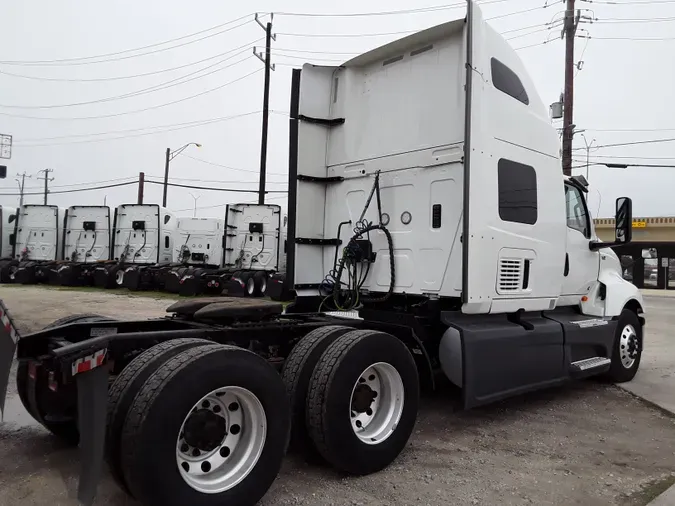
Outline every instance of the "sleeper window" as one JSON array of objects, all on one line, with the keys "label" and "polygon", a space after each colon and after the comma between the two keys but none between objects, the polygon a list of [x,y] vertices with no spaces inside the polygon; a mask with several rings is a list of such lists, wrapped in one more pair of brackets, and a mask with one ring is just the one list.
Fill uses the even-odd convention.
[{"label": "sleeper window", "polygon": [[499,213],[500,218],[504,221],[532,225],[536,223],[538,214],[537,201],[537,187],[536,172],[534,168],[528,165],[505,159],[500,159],[498,163],[498,179]]}]

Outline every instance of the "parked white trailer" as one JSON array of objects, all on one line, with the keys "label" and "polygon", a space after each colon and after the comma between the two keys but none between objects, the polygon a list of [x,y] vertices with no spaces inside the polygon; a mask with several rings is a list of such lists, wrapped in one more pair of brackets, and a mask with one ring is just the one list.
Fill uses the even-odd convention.
[{"label": "parked white trailer", "polygon": [[172,212],[156,204],[123,204],[116,208],[113,221],[111,262],[97,267],[94,274],[94,282],[96,286],[104,287],[125,286],[132,289],[138,289],[145,286],[154,276],[154,270],[148,268],[172,262],[174,245],[176,239],[177,219]]},{"label": "parked white trailer", "polygon": [[[265,495],[280,470],[289,443],[317,454],[343,474],[364,475],[384,470],[409,443],[418,413],[421,385],[432,386],[440,372],[459,388],[465,408],[598,374],[614,382],[630,381],[638,371],[643,347],[644,304],[638,288],[622,279],[620,262],[609,246],[631,242],[632,200],[617,199],[615,243],[602,243],[597,239],[585,197],[589,186],[583,177],[562,177],[557,133],[517,53],[483,18],[479,9],[469,0],[467,15],[375,49],[340,66],[306,65],[293,71],[290,107],[288,273],[298,297],[287,307],[269,301],[196,299],[173,304],[170,317],[138,321],[112,321],[103,317],[73,316],[70,321],[28,336],[17,335],[11,324],[0,327],[0,395],[9,376],[17,338],[17,382],[28,411],[55,434],[79,430],[82,465],[79,500],[92,503],[105,451],[112,474],[136,500],[145,505],[253,506]],[[271,264],[269,246],[255,240],[260,216],[231,229],[236,238],[259,248],[228,261]],[[139,355],[126,366],[131,350]]]},{"label": "parked white trailer", "polygon": [[14,258],[20,262],[13,275],[14,280],[19,283],[28,284],[48,281],[50,271],[54,263],[62,259],[62,244],[63,224],[65,209],[50,205],[41,205],[27,204],[20,207],[18,211],[18,223],[16,229]]}]

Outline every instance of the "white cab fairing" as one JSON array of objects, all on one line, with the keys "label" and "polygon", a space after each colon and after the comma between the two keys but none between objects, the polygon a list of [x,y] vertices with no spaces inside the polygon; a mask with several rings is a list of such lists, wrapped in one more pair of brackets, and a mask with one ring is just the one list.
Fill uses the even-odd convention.
[{"label": "white cab fairing", "polygon": [[64,229],[64,243],[63,259],[76,262],[93,263],[104,260],[109,260],[110,256],[111,219],[109,206],[71,206],[66,211]]},{"label": "white cab fairing", "polygon": [[56,206],[46,205],[23,205],[18,212],[18,224],[16,232],[16,246],[14,252],[15,258],[21,260],[44,261],[61,260],[61,245],[64,210]]},{"label": "white cab fairing", "polygon": [[[559,138],[519,56],[502,37],[484,21],[476,3],[469,3],[469,15],[392,42],[336,67],[305,65],[300,73],[297,98],[297,179],[295,185],[294,284],[299,297],[320,295],[318,287],[334,270],[337,238],[343,247],[351,238],[379,172],[382,223],[391,232],[395,267],[394,293],[461,299],[463,312],[473,314],[547,310],[563,305],[577,305],[599,279],[599,255],[589,249],[592,235],[567,230],[565,185],[559,157]],[[377,293],[387,292],[391,281],[389,248],[384,232],[369,232],[375,257],[362,288]],[[364,216],[368,222],[379,223],[377,206],[374,198]]]},{"label": "white cab fairing", "polygon": [[225,247],[225,260],[224,267],[237,270],[257,270],[269,272],[275,272],[279,271],[281,251],[284,245],[280,243],[282,224],[282,215],[280,206],[272,204],[232,204],[227,207],[225,219],[226,234]]},{"label": "white cab fairing", "polygon": [[151,204],[124,204],[116,208],[113,245],[113,259],[130,264],[139,264],[150,265],[160,263],[167,263],[173,261],[173,248],[177,224],[177,219],[170,211],[157,205]]},{"label": "white cab fairing", "polygon": [[174,261],[195,265],[209,265],[221,267],[223,262],[223,241],[225,225],[225,221],[219,218],[180,217],[178,221],[178,238],[175,244]]}]

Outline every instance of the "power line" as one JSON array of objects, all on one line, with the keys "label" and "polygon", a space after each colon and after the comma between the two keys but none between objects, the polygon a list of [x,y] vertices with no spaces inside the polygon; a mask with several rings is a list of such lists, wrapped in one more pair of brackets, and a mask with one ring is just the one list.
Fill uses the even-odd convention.
[{"label": "power line", "polygon": [[663,128],[641,129],[632,129],[628,128],[624,129],[608,129],[588,128],[584,129],[588,131],[603,132],[656,132],[675,131],[675,128]]},{"label": "power line", "polygon": [[396,35],[416,33],[421,30],[409,30],[405,31],[386,32],[374,33],[364,33],[342,34],[312,33],[277,32],[277,35],[291,37],[318,38],[347,38],[370,37],[374,37]]},{"label": "power line", "polygon": [[544,4],[546,5],[531,8],[513,12],[503,14],[484,19],[486,21],[500,19],[511,16],[518,15],[543,9],[549,7],[549,4]]},{"label": "power line", "polygon": [[[228,169],[236,171],[254,173],[258,174],[260,172],[257,170],[243,169],[225,165],[197,158],[187,154],[181,153],[180,156],[187,158],[209,165]],[[268,172],[267,175],[272,175],[287,176],[287,174],[279,173]]]},{"label": "power line", "polygon": [[[55,185],[50,185],[50,188],[66,188],[76,186],[91,185],[95,185],[103,183],[126,181],[133,180],[133,182],[137,181],[137,177],[130,176],[128,177],[111,179],[107,180],[102,180],[90,182],[84,182],[67,184]],[[39,187],[27,187],[24,189],[40,189],[43,187]]]},{"label": "power line", "polygon": [[675,17],[664,17],[660,18],[607,18],[605,19],[601,18],[592,20],[594,23],[605,24],[622,24],[645,23],[666,22],[675,20]]},{"label": "power line", "polygon": [[653,38],[631,37],[616,37],[594,36],[588,36],[589,39],[598,40],[602,40],[625,41],[658,41],[675,40],[675,37],[663,37]]},{"label": "power line", "polygon": [[[182,127],[189,128],[193,126],[197,126],[229,120],[256,114],[258,114],[262,111],[258,110],[234,115],[187,122],[153,126],[131,129],[82,134],[76,134],[60,136],[36,138],[23,138],[13,143],[16,145],[38,141],[57,140],[84,137],[109,135],[135,132],[139,132],[152,129],[159,129],[175,127]],[[155,133],[163,133],[163,130]],[[24,144],[27,146],[31,144]]]},{"label": "power line", "polygon": [[98,58],[106,58],[110,56],[116,56],[128,53],[159,46],[179,40],[183,40],[236,22],[252,15],[247,13],[247,15],[214,27],[174,39],[138,48],[125,50],[117,52],[93,56],[61,59],[49,60],[36,60],[32,61],[28,60],[0,61],[0,64],[24,66],[61,66],[84,65],[103,63],[117,61],[149,55],[181,47],[201,41],[228,32],[252,22],[254,20],[249,20],[233,27],[190,41],[176,45],[143,53],[116,58],[112,58],[96,61],[82,61],[85,60],[95,60]]},{"label": "power line", "polygon": [[2,112],[0,112],[0,115],[28,119],[63,121],[85,120],[115,117],[153,110],[189,100],[218,90],[247,78],[263,70],[264,69],[257,69],[252,72],[234,80],[221,85],[190,96],[186,97],[166,103],[148,107],[141,109],[104,115],[80,117],[69,117],[63,118],[45,117],[18,115]]},{"label": "power line", "polygon": [[59,82],[97,82],[123,80],[150,76],[182,69],[196,65],[218,58],[225,56],[244,47],[251,46],[263,40],[263,37],[252,41],[246,45],[193,62],[175,67],[163,69],[151,72],[124,76],[117,76],[100,78],[80,79],[52,78],[37,76],[32,76],[8,72],[0,70],[0,74],[15,77],[40,81]]},{"label": "power line", "polygon": [[[466,2],[458,2],[451,4],[439,5],[412,9],[408,9],[389,11],[382,11],[351,13],[318,13],[296,12],[274,12],[275,15],[280,16],[307,17],[359,17],[382,16],[408,14],[425,13],[458,8],[466,6]],[[481,5],[485,5],[504,2],[513,0],[486,0],[478,3]]]},{"label": "power line", "polygon": [[513,49],[516,51],[524,49],[547,44],[552,41],[548,40],[547,40],[545,41],[528,45],[515,48]]},{"label": "power line", "polygon": [[293,52],[302,53],[315,54],[338,55],[343,55],[354,56],[359,55],[362,53],[350,52],[341,52],[319,51],[307,50],[292,48],[275,48],[275,51]]},{"label": "power line", "polygon": [[0,107],[8,108],[31,109],[47,109],[71,107],[101,103],[130,98],[167,89],[209,76],[213,74],[227,69],[249,60],[251,56],[245,58],[236,62],[195,77],[189,77],[221,64],[248,51],[249,48],[248,48],[210,65],[177,78],[150,87],[120,95],[87,101],[65,104],[58,104],[34,106],[28,106],[0,104]]},{"label": "power line", "polygon": [[107,138],[75,140],[71,142],[55,142],[51,143],[25,144],[20,144],[14,147],[29,148],[38,147],[80,144],[118,140],[122,139],[152,135],[186,129],[199,127],[247,116],[260,113],[260,111],[256,111],[251,113],[246,113],[238,115],[195,123],[184,126],[153,131]]},{"label": "power line", "polygon": [[[647,144],[669,142],[674,142],[675,138],[666,138],[664,139],[657,139],[637,141],[609,144],[594,146],[597,148],[601,148],[614,147],[634,145]],[[586,148],[574,148],[575,150],[584,149]]]},{"label": "power line", "polygon": [[[168,186],[172,186],[176,187],[194,189],[213,191],[219,191],[239,193],[252,193],[257,194],[259,190],[255,189],[249,190],[243,189],[221,188],[187,185],[175,183],[167,183]],[[288,190],[266,190],[266,193],[288,193]],[[165,184],[161,181],[152,181],[146,179],[145,182],[148,183],[161,185]]]},{"label": "power line", "polygon": [[628,5],[641,5],[660,4],[664,4],[675,3],[675,0],[648,0],[644,1],[626,0],[619,1],[605,0],[581,0],[590,3],[613,5],[619,6]]},{"label": "power line", "polygon": [[[97,190],[125,186],[138,184],[136,181],[130,181],[126,182],[87,188],[80,188],[67,190],[49,191],[49,194],[61,194]],[[17,193],[0,193],[0,196],[21,196]],[[24,193],[24,196],[33,195],[43,195],[43,192],[38,192],[34,193]]]}]

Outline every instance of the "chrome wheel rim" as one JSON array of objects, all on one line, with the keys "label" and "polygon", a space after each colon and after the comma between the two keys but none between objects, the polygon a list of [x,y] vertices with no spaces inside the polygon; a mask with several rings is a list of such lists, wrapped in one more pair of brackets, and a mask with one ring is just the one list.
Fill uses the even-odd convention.
[{"label": "chrome wheel rim", "polygon": [[120,270],[119,269],[116,273],[115,281],[117,285],[122,285],[124,280],[124,271]]},{"label": "chrome wheel rim", "polygon": [[263,277],[261,283],[261,293],[264,294],[266,293],[267,285],[267,278],[265,277]]},{"label": "chrome wheel rim", "polygon": [[266,439],[267,425],[265,411],[257,396],[245,388],[230,386],[212,391],[197,402],[185,418],[181,427],[176,446],[176,460],[181,477],[192,488],[202,493],[211,494],[221,493],[231,489],[247,477],[254,468],[263,450]]},{"label": "chrome wheel rim", "polygon": [[397,370],[390,364],[384,362],[380,362],[370,366],[363,371],[353,387],[350,402],[350,419],[352,428],[356,436],[364,443],[371,445],[380,444],[391,436],[395,431],[403,412],[405,391],[401,377]]},{"label": "chrome wheel rim", "polygon": [[632,325],[626,325],[622,330],[619,342],[619,351],[622,364],[626,369],[630,369],[634,364],[638,356],[639,348],[639,342],[637,333],[635,329]]},{"label": "chrome wheel rim", "polygon": [[255,293],[255,281],[253,278],[249,278],[246,283],[246,288],[247,294],[252,297]]}]

